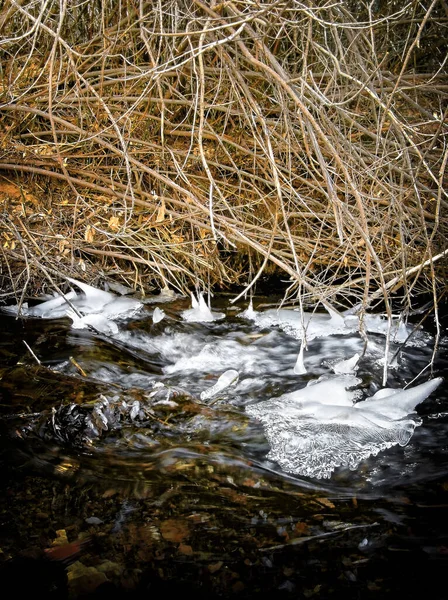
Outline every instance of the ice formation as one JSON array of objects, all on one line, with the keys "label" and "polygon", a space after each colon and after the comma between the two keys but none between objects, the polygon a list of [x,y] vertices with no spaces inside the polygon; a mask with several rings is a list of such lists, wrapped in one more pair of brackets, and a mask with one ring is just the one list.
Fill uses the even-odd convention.
[{"label": "ice formation", "polygon": [[91,313],[80,317],[71,309],[67,309],[66,314],[72,321],[72,329],[85,329],[92,328],[97,331],[108,335],[112,335],[118,333],[119,329],[116,323],[99,313]]},{"label": "ice formation", "polygon": [[78,310],[84,314],[96,313],[100,313],[106,317],[111,319],[126,315],[133,313],[142,307],[142,302],[135,299],[123,296],[118,296],[110,292],[103,291],[79,281],[69,278],[67,279],[82,290],[83,294],[78,295],[74,303]]},{"label": "ice formation", "polygon": [[355,371],[361,355],[357,352],[354,356],[348,359],[340,361],[333,365],[332,369],[336,374],[351,373]]},{"label": "ice formation", "polygon": [[230,386],[234,385],[238,382],[239,376],[239,372],[235,370],[231,369],[224,372],[213,386],[200,394],[201,400],[206,400],[211,398],[215,396]]},{"label": "ice formation", "polygon": [[271,448],[268,454],[269,459],[278,463],[283,470],[290,473],[317,478],[329,478],[337,467],[347,467],[353,470],[364,460],[395,445],[406,446],[420,422],[415,413],[415,407],[429,396],[442,383],[442,378],[436,378],[409,389],[386,389],[363,401],[355,402],[356,392],[350,391],[360,380],[351,375],[337,375],[310,384],[302,389],[246,407],[247,413],[261,421]]},{"label": "ice formation", "polygon": [[162,321],[165,316],[165,311],[159,308],[160,307],[155,307],[153,312],[152,319],[155,324],[161,321]]},{"label": "ice formation", "polygon": [[[71,291],[63,295],[58,295],[35,306],[29,308],[27,304],[22,305],[21,314],[26,317],[39,317],[45,319],[55,319],[69,316],[72,320],[74,328],[87,327],[89,323],[84,317],[95,314],[108,319],[112,319],[131,314],[135,312],[143,305],[140,301],[101,290],[77,280],[67,277],[68,281],[80,289],[81,293]],[[18,306],[10,306],[3,310],[18,315]],[[98,321],[102,320],[98,316]]]},{"label": "ice formation", "polygon": [[[345,335],[355,333],[360,329],[360,320],[358,316],[347,313],[338,313],[327,306],[327,313],[305,312],[294,309],[269,309],[259,312],[253,309],[252,303],[240,316],[252,321],[259,327],[268,327],[277,326],[298,339],[305,339],[309,341],[313,339],[334,335]],[[386,335],[390,327],[391,340],[395,342],[404,342],[412,331],[399,317],[394,317],[389,325],[388,319],[380,315],[364,315],[363,324],[367,332]]]},{"label": "ice formation", "polygon": [[[437,389],[442,380],[438,378],[408,389],[383,388],[369,398],[361,399],[360,379],[356,377],[362,342],[357,334],[360,324],[359,317],[348,313],[340,314],[328,308],[327,314],[304,313],[294,310],[278,309],[256,312],[251,303],[241,316],[270,331],[250,336],[244,333],[223,338],[221,334],[209,340],[189,332],[200,328],[187,327],[188,333],[165,331],[149,337],[135,332],[120,335],[120,341],[138,349],[149,350],[165,359],[164,376],[182,373],[188,379],[190,372],[222,374],[213,385],[205,389],[199,378],[191,376],[191,380],[199,380],[195,391],[203,401],[218,397],[220,393],[237,384],[241,375],[246,376],[238,385],[238,394],[246,386],[262,390],[261,382],[276,377],[276,381],[292,376],[291,367],[296,356],[293,374],[304,375],[324,366],[332,373],[311,382],[305,387],[246,407],[247,413],[262,423],[270,448],[268,458],[278,464],[283,471],[315,478],[329,478],[337,467],[355,469],[364,460],[395,445],[406,446],[420,422],[414,408]],[[30,308],[24,305],[22,311],[24,316],[49,318],[70,317],[74,329],[92,328],[110,336],[120,332],[114,318],[133,315],[143,304],[137,300],[101,290],[73,279],[68,279],[78,290],[54,297]],[[105,431],[126,414],[132,422],[144,414],[139,403],[128,405],[118,400],[113,402],[102,401],[82,421],[95,432]],[[363,322],[367,331],[385,335],[390,333],[392,341],[405,341],[412,330],[397,318],[390,323],[380,315],[365,315]],[[223,319],[226,314],[214,312],[200,293],[191,295],[191,307],[180,314],[182,320],[192,323],[206,323]],[[316,338],[328,338],[315,343],[318,352],[308,352],[305,366],[304,353],[308,342]],[[151,316],[153,323],[158,323],[166,316],[164,311],[155,306]],[[378,340],[374,339],[370,347],[370,355],[375,355]],[[285,336],[279,329],[295,338],[288,344],[283,344]],[[9,307],[9,312],[17,315],[18,307]],[[167,397],[159,401],[165,403],[173,402]],[[326,354],[334,359],[322,361]],[[345,336],[343,340],[331,336]]]},{"label": "ice formation", "polygon": [[306,342],[302,341],[299,353],[293,370],[295,374],[303,374],[307,373],[307,370],[304,363],[304,349],[305,343]]},{"label": "ice formation", "polygon": [[197,298],[191,292],[192,307],[182,312],[182,318],[188,322],[210,322],[224,318],[225,314],[212,311],[205,301],[202,293],[199,293]]}]

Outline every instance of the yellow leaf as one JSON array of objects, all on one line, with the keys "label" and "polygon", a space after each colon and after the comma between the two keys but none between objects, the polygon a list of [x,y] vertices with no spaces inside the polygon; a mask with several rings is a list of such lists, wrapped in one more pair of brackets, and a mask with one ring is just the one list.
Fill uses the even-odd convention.
[{"label": "yellow leaf", "polygon": [[160,207],[158,209],[157,213],[156,222],[158,223],[162,222],[165,218],[165,201],[162,199]]},{"label": "yellow leaf", "polygon": [[85,239],[85,241],[89,242],[89,243],[93,241],[95,232],[93,228],[89,225],[88,225],[86,229],[84,237]]},{"label": "yellow leaf", "polygon": [[58,546],[68,544],[68,540],[66,530],[62,529],[56,531],[57,536],[53,541],[51,545],[53,546],[51,547]]},{"label": "yellow leaf", "polygon": [[316,500],[321,504],[329,508],[335,508],[335,505],[328,499],[324,497],[316,498]]},{"label": "yellow leaf", "polygon": [[108,226],[109,228],[114,231],[118,230],[120,226],[120,220],[118,217],[114,216],[113,216],[109,218]]},{"label": "yellow leaf", "polygon": [[66,239],[62,239],[61,241],[60,239],[58,246],[59,244],[59,252],[62,253],[65,249],[66,246],[70,244],[69,243]]},{"label": "yellow leaf", "polygon": [[171,241],[174,243],[178,244],[182,244],[185,240],[184,236],[173,234],[171,236]]}]

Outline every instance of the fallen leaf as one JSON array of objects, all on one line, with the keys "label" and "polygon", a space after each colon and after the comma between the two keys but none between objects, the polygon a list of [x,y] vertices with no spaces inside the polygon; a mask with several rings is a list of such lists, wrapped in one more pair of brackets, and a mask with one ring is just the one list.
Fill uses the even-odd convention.
[{"label": "fallen leaf", "polygon": [[157,223],[164,221],[165,217],[165,201],[162,199],[160,207],[158,208],[156,220]]},{"label": "fallen leaf", "polygon": [[36,198],[30,193],[29,193],[17,186],[4,181],[0,181],[0,194],[14,199],[19,200],[23,199],[37,206],[38,202]]},{"label": "fallen leaf", "polygon": [[191,546],[189,545],[184,544],[180,544],[179,547],[179,552],[184,555],[189,556],[193,555],[193,550]]},{"label": "fallen leaf", "polygon": [[89,243],[93,241],[95,233],[95,231],[89,224],[86,228],[85,235],[84,234],[85,241],[89,242]]},{"label": "fallen leaf", "polygon": [[294,532],[296,536],[300,537],[308,534],[308,526],[306,523],[302,522],[297,522],[294,528]]},{"label": "fallen leaf", "polygon": [[208,569],[210,573],[214,573],[220,569],[223,565],[223,562],[221,561],[218,562],[213,564],[208,565]]},{"label": "fallen leaf", "polygon": [[326,498],[322,497],[323,498],[316,498],[317,501],[321,504],[329,508],[335,508],[335,506],[331,501]]},{"label": "fallen leaf", "polygon": [[188,525],[185,521],[169,519],[161,523],[160,528],[161,534],[164,539],[176,543],[181,543],[189,534],[189,529]]},{"label": "fallen leaf", "polygon": [[118,217],[114,216],[110,217],[108,225],[108,226],[111,230],[116,231],[119,229],[120,225],[120,220]]}]

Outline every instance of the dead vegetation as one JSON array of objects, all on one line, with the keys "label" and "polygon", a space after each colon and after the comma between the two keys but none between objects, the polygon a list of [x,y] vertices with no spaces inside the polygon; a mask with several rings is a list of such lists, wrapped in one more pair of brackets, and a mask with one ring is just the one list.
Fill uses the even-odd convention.
[{"label": "dead vegetation", "polygon": [[0,15],[1,80],[0,197],[1,284],[4,298],[40,291],[45,282],[57,288],[68,274],[91,282],[101,274],[146,291],[167,286],[183,292],[196,286],[223,289],[238,285],[256,288],[262,274],[278,273],[289,283],[285,296],[302,303],[326,302],[368,306],[379,300],[390,310],[391,297],[397,297],[407,309],[419,293],[432,293],[435,306],[446,289],[447,239],[446,145],[447,47],[448,6],[444,0],[428,2],[352,2],[242,1],[160,0],[156,2],[104,0],[86,2],[5,0]]}]

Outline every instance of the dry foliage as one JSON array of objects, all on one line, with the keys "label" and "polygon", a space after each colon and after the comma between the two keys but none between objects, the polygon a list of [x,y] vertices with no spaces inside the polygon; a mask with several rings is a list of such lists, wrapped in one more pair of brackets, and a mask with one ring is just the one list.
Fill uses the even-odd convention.
[{"label": "dry foliage", "polygon": [[322,302],[371,305],[380,299],[388,309],[394,295],[408,308],[414,295],[431,292],[435,303],[446,288],[447,193],[444,188],[447,151],[446,75],[448,7],[445,0],[429,2],[329,2],[160,0],[156,2],[104,0],[74,3],[66,0],[5,0],[0,16],[1,83],[0,201],[4,217],[1,230],[3,289],[17,294],[44,276],[54,283],[65,274],[91,279],[98,263],[104,271],[146,289],[168,285],[183,292],[194,286],[224,289],[236,284],[255,287],[262,273],[282,273],[289,286],[285,296],[306,303]]}]

